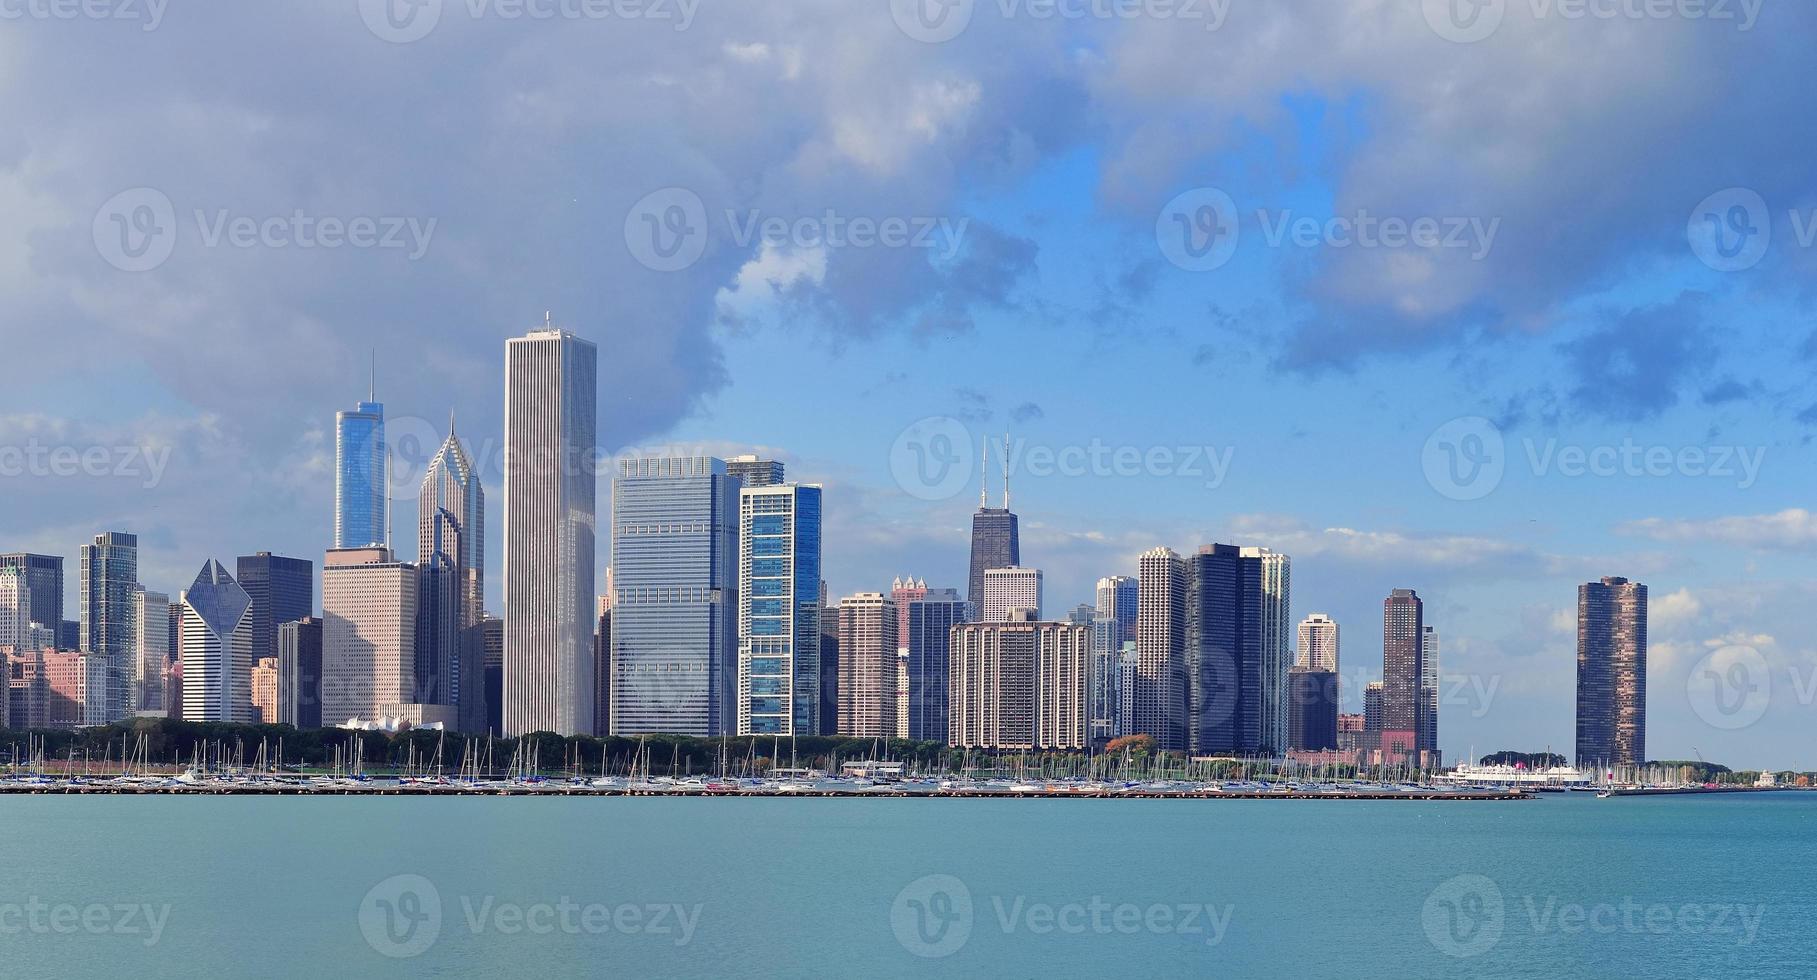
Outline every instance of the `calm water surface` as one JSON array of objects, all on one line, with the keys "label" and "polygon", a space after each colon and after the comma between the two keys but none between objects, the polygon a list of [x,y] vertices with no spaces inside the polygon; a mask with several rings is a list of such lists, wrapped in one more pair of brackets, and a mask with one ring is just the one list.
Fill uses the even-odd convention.
[{"label": "calm water surface", "polygon": [[1317,801],[212,798],[10,797],[0,799],[0,975],[24,977],[697,976],[1190,976],[1379,979],[1421,977],[1809,978],[1817,974],[1817,795],[1788,793],[1741,797],[1598,800],[1582,795],[1515,803],[1361,803]]}]

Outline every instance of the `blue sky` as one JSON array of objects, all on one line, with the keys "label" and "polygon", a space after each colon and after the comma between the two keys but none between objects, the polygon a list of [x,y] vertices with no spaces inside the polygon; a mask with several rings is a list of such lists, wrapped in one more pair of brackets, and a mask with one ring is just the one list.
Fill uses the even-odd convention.
[{"label": "blue sky", "polygon": [[[1270,546],[1294,555],[1294,610],[1338,617],[1347,677],[1380,671],[1380,601],[1392,587],[1418,588],[1444,638],[1445,750],[1570,749],[1575,585],[1601,575],[1629,575],[1652,587],[1651,755],[1809,768],[1817,678],[1810,609],[1813,322],[1812,78],[1801,48],[1817,13],[1768,1],[1751,24],[1687,15],[1577,19],[1494,3],[1495,32],[1465,44],[1420,0],[1374,0],[1331,10],[1267,1],[1204,4],[1194,22],[1152,4],[1127,17],[1036,18],[1021,4],[960,3],[960,33],[942,40],[917,29],[912,2],[677,7],[630,18],[518,20],[455,0],[388,22],[376,0],[293,8],[183,7],[146,19],[0,21],[0,322],[12,366],[0,446],[170,451],[158,476],[7,471],[0,545],[66,555],[102,528],[140,531],[148,586],[176,591],[205,559],[265,549],[317,558],[331,536],[331,415],[363,396],[371,350],[397,438],[434,442],[451,407],[481,456],[500,439],[503,339],[540,322],[543,310],[601,345],[603,447],[773,452],[829,490],[828,574],[834,595],[885,587],[896,574],[961,586],[976,476],[931,500],[896,479],[905,431],[930,418],[972,442],[1011,432],[1023,455],[1012,477],[1027,561],[1047,570],[1050,612],[1086,599],[1097,576],[1132,571],[1141,550],[1222,541]],[[1226,473],[1040,475],[1039,452],[1209,449]],[[1429,222],[1449,243],[1363,242],[1326,229],[1364,216]],[[299,220],[371,221],[384,243],[302,246]],[[859,219],[930,231],[925,243],[828,242],[823,231]],[[1445,452],[1499,439],[1500,479],[1449,480]],[[1207,269],[1169,233],[1209,218],[1235,247]],[[638,231],[681,214],[693,260],[668,267]],[[140,270],[119,237],[169,218],[168,255]],[[1573,469],[1575,451],[1617,459],[1607,475]]]}]

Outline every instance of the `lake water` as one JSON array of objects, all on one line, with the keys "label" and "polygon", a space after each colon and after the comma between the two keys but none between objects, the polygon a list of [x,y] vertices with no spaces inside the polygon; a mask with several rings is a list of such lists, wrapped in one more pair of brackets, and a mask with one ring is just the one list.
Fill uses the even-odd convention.
[{"label": "lake water", "polygon": [[1732,797],[1597,800],[1584,794],[1512,803],[1071,800],[523,798],[0,797],[0,976],[33,977],[686,976],[1151,976],[1407,978],[1434,977],[1809,978],[1817,974],[1817,795],[1788,793]]}]

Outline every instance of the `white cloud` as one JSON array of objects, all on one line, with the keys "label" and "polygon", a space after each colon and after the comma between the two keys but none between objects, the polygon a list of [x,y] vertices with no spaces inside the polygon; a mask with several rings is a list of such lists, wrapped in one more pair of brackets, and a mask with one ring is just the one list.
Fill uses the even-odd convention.
[{"label": "white cloud", "polygon": [[1649,518],[1623,523],[1615,529],[1617,533],[1677,544],[1692,543],[1707,543],[1747,549],[1778,551],[1808,551],[1817,548],[1817,515],[1801,508],[1791,508],[1773,514],[1728,516],[1702,520]]}]

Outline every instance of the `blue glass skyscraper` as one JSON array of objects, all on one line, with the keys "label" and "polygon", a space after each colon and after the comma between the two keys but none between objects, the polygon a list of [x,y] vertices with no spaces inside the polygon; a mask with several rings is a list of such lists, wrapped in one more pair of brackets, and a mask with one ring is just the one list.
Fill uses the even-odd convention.
[{"label": "blue glass skyscraper", "polygon": [[616,735],[665,733],[704,736],[727,734],[735,723],[736,621],[738,480],[727,473],[725,461],[709,457],[622,459],[613,492],[613,597],[609,692],[609,728]]},{"label": "blue glass skyscraper", "polygon": [[967,622],[969,604],[954,589],[929,589],[926,596],[909,602],[907,608],[907,630],[902,642],[908,651],[908,739],[945,742],[949,736],[948,711],[950,683],[950,635],[952,628]]},{"label": "blue glass skyscraper", "polygon": [[743,488],[740,498],[739,548],[740,586],[738,623],[737,734],[812,735],[830,730],[821,720],[820,597],[822,542],[822,494],[820,486],[789,484]]},{"label": "blue glass skyscraper", "polygon": [[384,546],[387,541],[387,455],[383,406],[369,393],[369,399],[358,403],[354,410],[337,412],[336,424],[335,549]]}]

